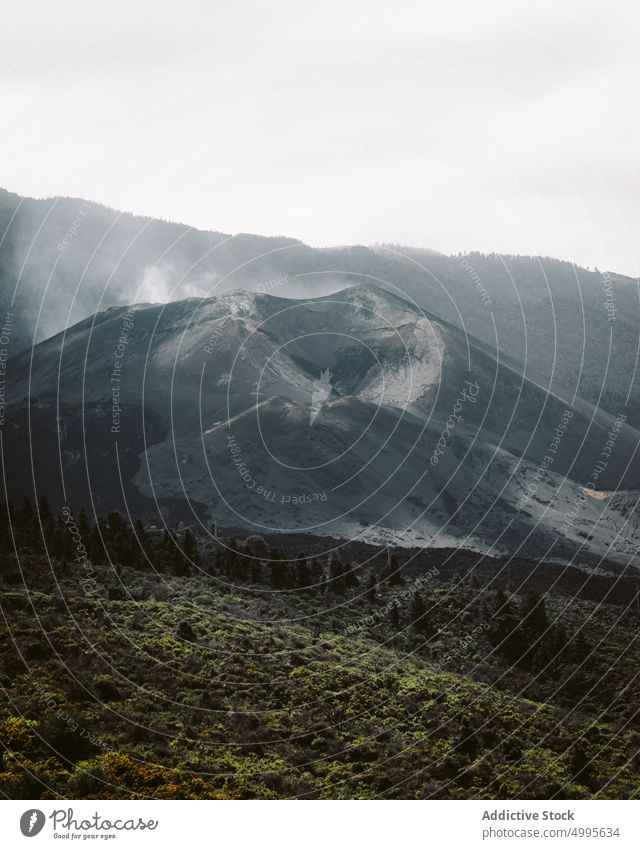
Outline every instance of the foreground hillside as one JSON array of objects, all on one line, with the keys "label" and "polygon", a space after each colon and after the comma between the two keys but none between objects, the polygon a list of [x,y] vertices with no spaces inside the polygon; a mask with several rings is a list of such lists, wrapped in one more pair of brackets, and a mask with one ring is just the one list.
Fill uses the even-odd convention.
[{"label": "foreground hillside", "polygon": [[256,538],[242,544],[208,546],[188,532],[159,535],[139,524],[135,530],[114,514],[100,524],[113,566],[83,513],[76,522],[92,559],[75,562],[66,526],[52,517],[44,524],[50,563],[25,505],[11,515],[19,559],[4,525],[1,556],[0,717],[0,794],[12,798],[375,798],[627,798],[636,795],[640,780],[639,661],[634,583],[628,579],[541,567],[531,573],[531,564],[478,560],[468,554],[440,551],[406,563],[362,549],[349,558],[322,555],[322,541],[307,539],[307,553],[289,554]]}]

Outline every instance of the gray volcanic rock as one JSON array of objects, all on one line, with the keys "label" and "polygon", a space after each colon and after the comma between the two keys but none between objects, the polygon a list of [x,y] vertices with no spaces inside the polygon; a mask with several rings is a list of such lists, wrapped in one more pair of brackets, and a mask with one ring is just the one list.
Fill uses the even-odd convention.
[{"label": "gray volcanic rock", "polygon": [[354,286],[373,283],[414,303],[480,341],[538,383],[563,396],[584,399],[613,413],[626,412],[635,426],[640,426],[640,290],[638,281],[608,271],[588,270],[552,258],[473,254],[447,257],[434,251],[399,246],[312,248],[295,239],[200,231],[186,225],[131,215],[79,199],[61,198],[34,200],[0,190],[0,319],[10,310],[13,315],[10,356],[98,312],[135,303],[182,301],[191,297],[210,298],[238,289],[285,298],[316,298]]},{"label": "gray volcanic rock", "polygon": [[[72,410],[80,422],[90,413],[90,427],[65,432],[58,423],[61,468],[78,451],[89,454],[96,441],[102,445],[101,470],[107,445],[117,472],[110,481],[86,464],[87,486],[101,505],[125,500],[132,513],[162,513],[258,531],[298,531],[403,544],[461,545],[487,551],[562,558],[581,546],[580,558],[607,556],[625,563],[640,539],[633,506],[639,485],[635,455],[640,435],[625,422],[582,401],[548,391],[484,344],[404,298],[370,283],[317,298],[294,300],[236,290],[212,298],[110,309],[94,316],[11,360],[9,395],[24,407]],[[119,458],[137,452],[138,461],[123,468]],[[47,441],[32,433],[31,452]],[[96,410],[104,417],[101,436]]]}]

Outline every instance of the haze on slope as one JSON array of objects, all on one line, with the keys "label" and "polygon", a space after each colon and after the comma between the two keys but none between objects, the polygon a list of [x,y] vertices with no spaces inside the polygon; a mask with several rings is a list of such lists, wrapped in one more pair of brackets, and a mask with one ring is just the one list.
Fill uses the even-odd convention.
[{"label": "haze on slope", "polygon": [[[319,298],[291,300],[243,291],[161,305],[118,308],[98,314],[11,360],[11,394],[36,416],[42,410],[41,427],[56,420],[64,475],[86,473],[88,491],[103,504],[117,505],[123,496],[145,515],[185,516],[206,526],[212,521],[259,531],[305,531],[340,537],[427,544],[460,544],[487,550],[519,550],[541,557],[552,548],[558,558],[578,543],[591,555],[623,556],[637,541],[638,527],[630,509],[638,483],[634,459],[640,435],[587,403],[550,393],[477,340],[406,299],[370,283]],[[126,327],[117,398],[123,409],[120,427],[112,433],[113,357]],[[598,478],[599,499],[581,497],[614,430],[616,445]],[[563,516],[579,502],[578,516],[558,541]],[[51,476],[42,482],[56,501],[57,471],[43,464]],[[563,437],[552,464],[544,463],[560,427]],[[36,433],[30,451],[47,440]],[[321,404],[314,406],[320,381],[323,387]],[[83,421],[82,441],[73,422]]]},{"label": "haze on slope", "polygon": [[502,357],[514,359],[525,373],[553,391],[586,399],[615,413],[624,411],[637,425],[640,421],[639,349],[640,299],[637,282],[612,273],[591,271],[549,258],[468,255],[450,258],[427,250],[394,246],[312,249],[296,239],[198,231],[188,226],[121,213],[96,204],[73,199],[32,200],[0,190],[0,310],[14,312],[10,355],[108,307],[145,302],[162,302],[218,295],[238,288],[283,297],[315,297],[372,281],[394,293],[406,294],[420,306],[481,340]]}]

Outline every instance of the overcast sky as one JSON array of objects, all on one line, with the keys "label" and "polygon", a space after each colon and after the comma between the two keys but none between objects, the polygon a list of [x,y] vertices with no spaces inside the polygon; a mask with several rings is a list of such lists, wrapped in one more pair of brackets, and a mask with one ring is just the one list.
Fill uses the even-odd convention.
[{"label": "overcast sky", "polygon": [[0,90],[3,124],[0,133],[0,185],[24,195],[79,195],[118,208],[185,222],[206,229],[296,236],[313,245],[396,242],[451,252],[475,250],[549,255],[640,276],[640,117],[640,4],[629,2],[487,0],[432,2],[425,0],[323,0],[246,4],[237,0],[0,0]]}]

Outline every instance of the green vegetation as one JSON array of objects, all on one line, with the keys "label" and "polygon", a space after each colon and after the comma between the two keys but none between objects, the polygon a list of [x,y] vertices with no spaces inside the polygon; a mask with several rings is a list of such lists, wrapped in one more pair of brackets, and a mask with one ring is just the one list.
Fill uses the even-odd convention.
[{"label": "green vegetation", "polygon": [[[44,501],[0,513],[0,597],[3,619],[0,649],[0,793],[9,798],[628,798],[636,795],[640,777],[640,697],[635,586],[631,579],[588,575],[559,567],[493,561],[458,552],[396,552],[391,561],[364,546],[351,548],[349,557],[323,554],[327,540],[297,539],[289,552],[284,540],[209,541],[184,528],[170,534],[112,514],[94,525],[84,513],[56,517]],[[88,555],[78,554],[78,536]]]}]

